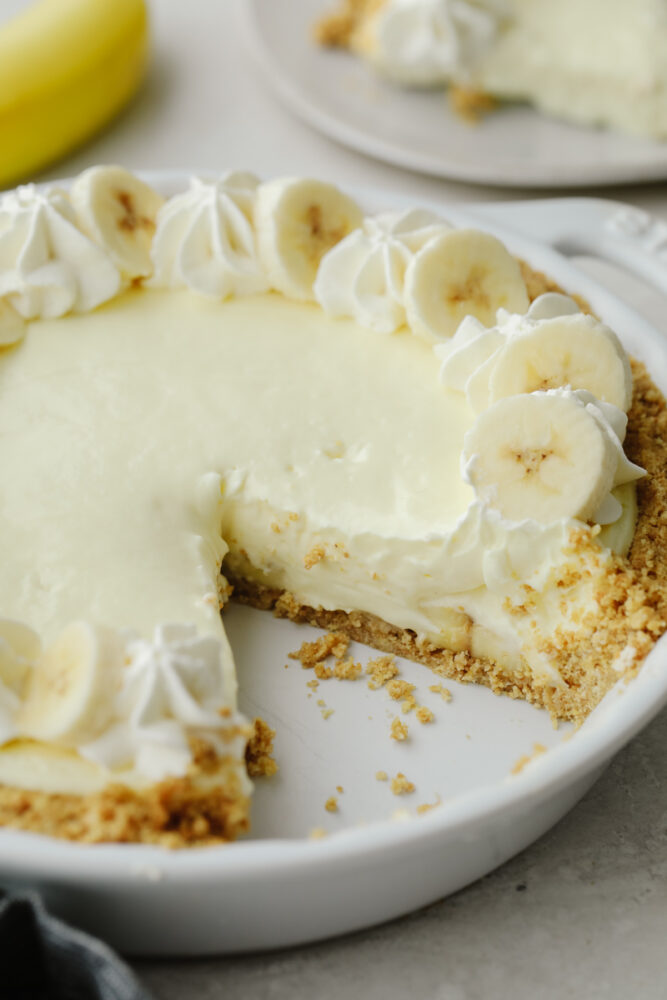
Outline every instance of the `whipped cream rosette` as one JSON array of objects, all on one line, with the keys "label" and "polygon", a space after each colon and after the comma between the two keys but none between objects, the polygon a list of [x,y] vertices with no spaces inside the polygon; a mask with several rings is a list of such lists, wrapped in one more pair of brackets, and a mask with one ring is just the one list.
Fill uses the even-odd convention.
[{"label": "whipped cream rosette", "polygon": [[362,226],[351,233],[324,256],[320,264],[314,287],[315,298],[327,314],[338,317],[352,317],[361,324],[382,333],[391,333],[406,323],[404,292],[406,270],[415,253],[436,236],[448,232],[452,228],[435,214],[425,210],[410,210],[403,212],[382,214],[365,218]]},{"label": "whipped cream rosette", "polygon": [[232,715],[221,665],[222,643],[214,636],[198,634],[194,625],[157,625],[152,641],[83,621],[70,623],[42,653],[38,637],[21,623],[2,620],[0,626],[0,734],[3,740],[25,737],[73,749],[110,772],[128,768],[141,778],[156,782],[169,775],[185,774],[193,757],[191,741],[195,736],[224,751]]},{"label": "whipped cream rosette", "polygon": [[213,182],[193,177],[188,191],[169,200],[159,212],[152,252],[154,275],[152,282],[156,287],[188,287],[201,294],[222,299],[232,295],[251,295],[266,291],[270,285],[260,260],[253,220],[254,205],[259,181],[253,174],[242,172],[229,172]]},{"label": "whipped cream rosette", "polygon": [[[28,184],[0,197],[0,304],[4,298],[24,319],[60,317],[69,312],[87,312],[115,296],[121,288],[121,275],[108,254],[82,233],[77,224],[75,215],[66,193],[56,188],[44,191]],[[8,325],[12,320],[10,313],[3,321]]]},{"label": "whipped cream rosette", "polygon": [[405,85],[428,86],[446,83],[454,76],[463,77],[468,76],[496,38],[506,12],[506,4],[499,0],[386,0],[358,39],[357,46],[383,74]]},{"label": "whipped cream rosette", "polygon": [[213,745],[220,742],[219,738],[229,726],[229,712],[221,714],[227,703],[226,691],[221,669],[221,643],[216,637],[198,635],[194,625],[157,625],[152,641],[131,637],[126,644],[127,661],[113,705],[111,720],[94,741],[82,744],[79,748],[82,755],[110,769],[125,765],[133,767],[141,775],[151,780],[159,780],[168,775],[185,773],[193,755],[190,740],[195,737],[204,738]]}]

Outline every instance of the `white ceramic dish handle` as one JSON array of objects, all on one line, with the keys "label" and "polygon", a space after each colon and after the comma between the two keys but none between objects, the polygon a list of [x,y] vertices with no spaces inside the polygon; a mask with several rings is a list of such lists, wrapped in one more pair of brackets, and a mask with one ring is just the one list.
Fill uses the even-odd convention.
[{"label": "white ceramic dish handle", "polygon": [[566,256],[587,255],[598,257],[620,266],[648,282],[667,297],[667,223],[640,209],[616,201],[588,198],[569,198],[487,204],[475,206],[486,218],[522,235],[547,243]]}]

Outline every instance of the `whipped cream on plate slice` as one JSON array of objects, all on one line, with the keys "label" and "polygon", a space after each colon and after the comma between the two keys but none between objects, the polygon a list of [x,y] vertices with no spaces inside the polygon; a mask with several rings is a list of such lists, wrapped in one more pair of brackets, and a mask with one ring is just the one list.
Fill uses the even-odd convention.
[{"label": "whipped cream on plate slice", "polygon": [[384,75],[404,84],[422,86],[444,84],[453,78],[464,79],[470,76],[497,36],[507,12],[507,5],[501,0],[385,0],[360,36],[358,46]]}]

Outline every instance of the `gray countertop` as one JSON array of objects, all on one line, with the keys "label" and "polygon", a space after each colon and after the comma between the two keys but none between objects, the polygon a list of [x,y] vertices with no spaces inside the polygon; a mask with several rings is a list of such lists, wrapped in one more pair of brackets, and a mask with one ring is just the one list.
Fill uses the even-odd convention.
[{"label": "gray countertop", "polygon": [[[280,953],[213,960],[133,963],[156,1000],[254,997],[279,1000],[410,997],[449,1000],[484,998],[593,997],[616,999],[667,997],[667,712],[663,714],[620,755],[585,799],[545,837],[506,865],[457,895],[394,923],[336,941]],[[464,201],[529,197],[531,193],[476,187],[422,177],[364,158],[311,131],[276,102],[250,62],[239,25],[240,0],[154,0],[155,60],[146,87],[128,111],[98,138],[44,176],[68,176],[95,162],[121,162],[136,168],[170,167],[219,169],[228,166],[255,170],[264,175],[295,172],[422,197]],[[667,189],[664,183],[588,193],[618,198],[662,215],[667,214]],[[662,320],[665,303],[630,281],[626,293],[654,319]]]}]

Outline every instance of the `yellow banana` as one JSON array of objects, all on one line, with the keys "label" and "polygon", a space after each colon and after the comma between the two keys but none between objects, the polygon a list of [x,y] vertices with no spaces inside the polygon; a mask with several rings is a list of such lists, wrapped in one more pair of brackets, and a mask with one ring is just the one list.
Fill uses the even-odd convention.
[{"label": "yellow banana", "polygon": [[0,27],[0,188],[26,179],[34,172],[66,153],[106,123],[131,98],[144,74],[148,51],[148,19],[144,0],[39,0]]}]

